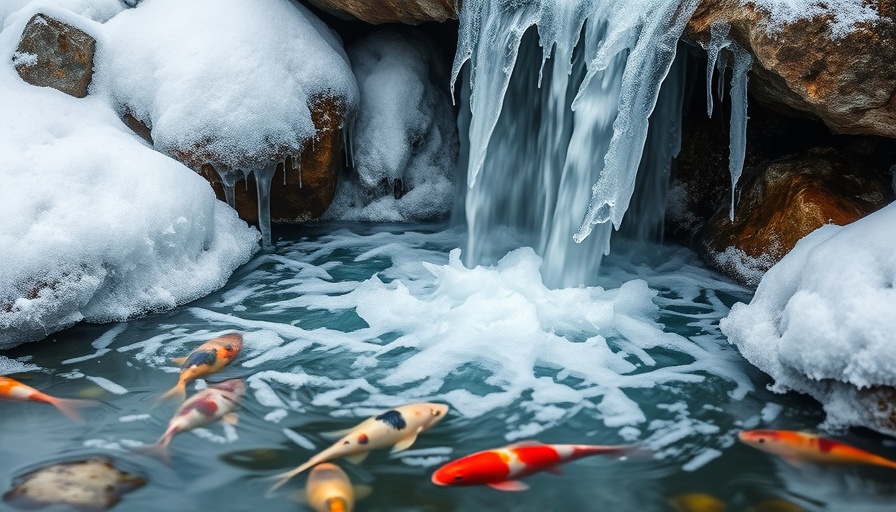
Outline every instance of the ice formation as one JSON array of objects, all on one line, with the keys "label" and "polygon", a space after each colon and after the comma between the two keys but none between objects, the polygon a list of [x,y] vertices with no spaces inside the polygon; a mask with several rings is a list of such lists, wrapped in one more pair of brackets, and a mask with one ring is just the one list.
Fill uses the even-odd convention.
[{"label": "ice formation", "polygon": [[856,398],[856,390],[896,386],[896,354],[892,349],[892,338],[896,328],[896,239],[893,235],[893,227],[896,222],[896,203],[844,227],[830,225],[820,228],[798,242],[795,248],[765,274],[750,304],[736,304],[729,315],[721,323],[722,330],[750,362],[775,379],[775,391],[794,390],[812,395],[824,404],[831,424],[876,426],[871,418],[877,413],[888,415],[888,410],[879,410]]},{"label": "ice formation", "polygon": [[[463,4],[458,48],[452,74],[456,81],[464,64],[469,61],[472,117],[469,128],[468,182],[471,186],[486,179],[498,182],[505,188],[535,188],[537,193],[493,208],[486,204],[489,193],[478,199],[475,186],[468,197],[466,214],[471,233],[468,257],[474,262],[483,260],[478,245],[486,245],[494,224],[509,224],[535,232],[534,244],[544,256],[548,270],[582,258],[599,261],[599,255],[608,251],[609,229],[606,225],[587,249],[567,249],[570,237],[581,243],[597,224],[611,223],[618,229],[633,193],[647,134],[648,120],[657,102],[661,86],[672,65],[679,36],[698,1],[664,2],[649,0],[567,0],[559,2],[533,1],[505,3],[470,1]],[[571,277],[579,282],[565,282],[549,276],[551,285],[576,285],[593,281],[589,274]],[[563,247],[560,255],[553,256],[551,245]]]},{"label": "ice formation", "polygon": [[101,86],[109,89],[122,113],[128,112],[151,128],[154,145],[165,153],[184,156],[189,162],[212,163],[227,188],[249,172],[256,172],[263,237],[270,240],[263,208],[275,164],[299,153],[317,134],[310,113],[316,102],[332,100],[341,115],[353,111],[358,101],[358,88],[337,35],[299,3],[282,0],[197,0],[185,3],[178,0],[142,1],[137,8],[124,11],[105,25],[105,49],[99,78]]},{"label": "ice formation", "polygon": [[[235,268],[248,260],[257,248],[257,233],[236,217],[236,213],[217,200],[205,181],[186,167],[146,146],[122,124],[108,97],[100,94],[78,100],[53,89],[30,86],[22,81],[10,64],[0,66],[0,153],[3,159],[0,171],[0,290],[0,349],[40,338],[81,320],[100,322],[126,319],[142,313],[174,307],[204,295],[222,286]],[[30,5],[7,17],[0,39],[0,57],[9,64],[24,26],[34,12]],[[75,25],[102,40],[102,25],[64,9],[41,7],[43,11]]]},{"label": "ice formation", "polygon": [[354,42],[348,52],[360,92],[359,110],[347,129],[346,144],[351,172],[348,180],[340,180],[338,193],[326,217],[346,220],[397,221],[424,220],[448,216],[453,200],[453,177],[457,161],[458,137],[448,85],[448,67],[435,44],[422,33],[409,30],[385,29]]}]

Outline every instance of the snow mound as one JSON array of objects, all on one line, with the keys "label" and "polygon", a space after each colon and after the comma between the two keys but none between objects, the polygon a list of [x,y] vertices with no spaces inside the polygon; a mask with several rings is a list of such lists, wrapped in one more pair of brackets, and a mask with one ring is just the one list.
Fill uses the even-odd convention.
[{"label": "snow mound", "polygon": [[105,27],[108,47],[115,50],[103,54],[102,80],[119,106],[151,128],[155,146],[163,152],[184,156],[189,162],[218,164],[215,168],[251,170],[299,153],[316,132],[310,110],[312,103],[334,98],[350,110],[357,103],[357,87],[338,37],[299,3],[282,0],[258,0],[250,2],[238,0],[147,0],[111,19]]},{"label": "snow mound", "polygon": [[445,217],[449,212],[453,198],[453,174],[457,163],[458,136],[448,89],[448,70],[434,43],[418,32],[391,29],[379,31],[354,43],[348,52],[360,90],[360,109],[347,134],[347,143],[354,172],[349,180],[343,180],[328,217],[346,220],[407,221]]},{"label": "snow mound", "polygon": [[[33,13],[29,6],[12,15],[0,37],[0,58],[8,64],[0,66],[0,180],[0,321],[0,349],[38,339],[81,320],[100,322],[126,319],[142,313],[174,307],[207,294],[223,285],[233,270],[250,258],[257,248],[258,233],[236,217],[235,212],[217,200],[208,184],[193,171],[148,147],[123,125],[108,98],[97,94],[79,100],[52,89],[29,86],[20,79],[10,63],[24,25]],[[64,19],[97,37],[103,26],[69,11]]]},{"label": "snow mound", "polygon": [[772,30],[780,29],[784,24],[790,24],[802,19],[825,18],[829,19],[831,35],[836,38],[843,37],[855,29],[857,24],[873,22],[879,20],[879,15],[875,7],[865,0],[744,0],[741,5],[752,4],[759,10],[768,13],[773,23],[768,27]]},{"label": "snow mound", "polygon": [[20,11],[30,13],[63,10],[76,14],[101,23],[107,21],[124,9],[125,5],[120,0],[3,0],[0,4],[0,30],[6,24],[12,23],[14,19],[11,15]]},{"label": "snow mound", "polygon": [[896,241],[892,229],[896,219],[896,203],[847,226],[824,226],[802,239],[791,252],[765,274],[750,304],[735,304],[727,318],[721,320],[721,329],[750,362],[774,378],[776,391],[795,390],[812,395],[823,403],[833,423],[854,424],[870,414],[855,402],[853,390],[896,385],[896,353],[893,349],[893,334],[896,330]]}]

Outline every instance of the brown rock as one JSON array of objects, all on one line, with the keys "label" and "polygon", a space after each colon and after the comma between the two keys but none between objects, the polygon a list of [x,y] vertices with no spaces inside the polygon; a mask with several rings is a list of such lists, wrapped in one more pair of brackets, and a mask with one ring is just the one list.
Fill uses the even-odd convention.
[{"label": "brown rock", "polygon": [[[296,158],[290,155],[284,155],[272,180],[271,195],[271,221],[275,223],[295,223],[315,219],[325,212],[334,197],[342,155],[342,132],[340,127],[346,110],[331,98],[312,102],[311,114],[317,133],[315,139],[307,144],[298,159],[301,165],[296,165]],[[258,223],[258,202],[254,175],[250,175],[248,181],[240,179],[235,186],[235,206],[241,218],[252,223]],[[209,163],[201,163],[199,173],[211,183],[218,198],[225,201],[224,189],[216,172]],[[284,180],[284,167],[287,171]]]},{"label": "brown rock", "polygon": [[880,15],[880,22],[861,25],[842,38],[832,37],[826,17],[806,20],[771,28],[767,15],[750,4],[744,5],[728,0],[703,0],[686,28],[685,36],[702,44],[708,43],[712,23],[725,22],[731,26],[730,36],[755,56],[750,78],[750,91],[759,100],[787,112],[796,111],[820,119],[837,133],[866,134],[896,137],[896,68],[891,62],[896,46],[896,0],[868,0]]},{"label": "brown rock", "polygon": [[80,509],[101,510],[108,509],[120,501],[122,495],[141,487],[146,483],[146,479],[118,470],[107,458],[95,458],[86,460],[56,464],[39,469],[21,478],[12,489],[3,496],[4,501],[21,508],[32,509],[50,505],[69,505]]},{"label": "brown rock", "polygon": [[801,157],[778,161],[757,172],[741,186],[733,224],[729,219],[729,210],[725,208],[708,221],[703,234],[702,247],[708,263],[744,284],[755,286],[765,271],[790,251],[799,239],[825,224],[846,225],[886,205],[895,199],[890,177],[867,168],[832,149],[817,149]]},{"label": "brown rock", "polygon": [[381,0],[377,1],[361,0],[310,0],[311,3],[332,14],[342,17],[348,15],[371,24],[398,23],[416,25],[426,22],[443,22],[449,19],[457,19],[457,11],[455,7],[455,0]]},{"label": "brown rock", "polygon": [[53,88],[78,98],[85,97],[92,77],[95,46],[95,39],[79,29],[39,13],[31,18],[26,26],[13,59],[15,67],[22,79],[33,85]]}]

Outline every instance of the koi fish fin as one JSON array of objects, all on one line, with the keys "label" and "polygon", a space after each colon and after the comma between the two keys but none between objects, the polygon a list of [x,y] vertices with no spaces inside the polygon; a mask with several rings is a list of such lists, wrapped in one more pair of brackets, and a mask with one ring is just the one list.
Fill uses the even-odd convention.
[{"label": "koi fish fin", "polygon": [[563,470],[561,466],[553,466],[551,467],[546,469],[545,471],[551,474],[561,476],[559,475],[563,475]]},{"label": "koi fish fin", "polygon": [[369,454],[368,450],[363,452],[357,453],[345,456],[345,459],[354,464],[359,464],[363,462]]},{"label": "koi fish fin", "polygon": [[334,440],[340,439],[345,436],[352,432],[354,428],[345,429],[320,433],[321,436],[327,439]]},{"label": "koi fish fin", "polygon": [[411,447],[414,443],[416,441],[417,435],[412,435],[401,440],[394,445],[390,453],[397,453],[405,450]]},{"label": "koi fish fin", "polygon": [[131,450],[136,453],[150,457],[170,466],[172,461],[168,448],[168,444],[164,439],[154,444],[137,447]]},{"label": "koi fish fin", "polygon": [[226,424],[235,426],[238,422],[239,416],[236,412],[230,412],[222,415],[221,421]]},{"label": "koi fish fin", "polygon": [[508,480],[502,482],[492,483],[486,484],[490,487],[497,490],[508,492],[514,492],[525,491],[530,487],[526,484],[517,480]]},{"label": "koi fish fin", "polygon": [[186,397],[186,383],[183,381],[179,381],[175,386],[165,393],[159,397],[157,401],[162,401],[168,399],[174,399],[180,402],[184,401]]},{"label": "koi fish fin", "polygon": [[98,403],[92,400],[72,399],[64,399],[52,397],[47,400],[48,402],[60,411],[60,412],[73,421],[80,423],[84,423],[84,419],[78,410],[87,407],[96,406]]},{"label": "koi fish fin", "polygon": [[271,478],[277,480],[268,491],[265,495],[270,496],[292,478],[301,473],[313,465],[315,464],[310,460],[287,472],[275,475]]},{"label": "koi fish fin", "polygon": [[357,485],[353,486],[353,490],[354,494],[356,500],[360,500],[368,497],[372,494],[373,488],[367,485]]},{"label": "koi fish fin", "polygon": [[185,357],[180,357],[172,358],[171,361],[174,364],[180,367],[181,366],[187,361],[188,357],[184,356]]}]

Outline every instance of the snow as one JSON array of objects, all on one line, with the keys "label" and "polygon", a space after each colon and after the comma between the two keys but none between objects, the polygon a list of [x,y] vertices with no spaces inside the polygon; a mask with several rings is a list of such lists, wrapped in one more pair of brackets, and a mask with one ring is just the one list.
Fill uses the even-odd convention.
[{"label": "snow", "polygon": [[779,30],[783,25],[795,22],[802,19],[810,19],[822,17],[828,18],[832,36],[836,38],[843,37],[855,29],[857,24],[874,22],[879,20],[879,15],[872,3],[865,0],[742,0],[742,5],[753,4],[758,10],[766,12],[772,21],[769,27],[772,31]]},{"label": "snow", "polygon": [[0,4],[0,29],[12,22],[11,15],[19,11],[28,13],[28,17],[39,11],[46,12],[50,10],[64,10],[101,23],[106,22],[125,8],[124,4],[118,0],[3,0]]},{"label": "snow", "polygon": [[[123,320],[148,312],[171,308],[205,295],[223,285],[232,271],[256,252],[258,235],[216,198],[207,183],[188,168],[145,145],[121,123],[109,97],[99,92],[79,100],[52,89],[35,87],[24,83],[9,64],[25,24],[37,8],[30,5],[5,17],[5,27],[0,36],[0,58],[8,63],[0,67],[0,153],[2,157],[0,199],[0,284],[0,349],[37,339],[82,320],[97,322]],[[101,56],[106,51],[102,25],[59,7],[41,9],[97,37]],[[84,12],[106,12],[109,2],[78,2]]]},{"label": "snow", "polygon": [[859,424],[870,415],[854,398],[854,389],[896,385],[896,353],[892,349],[892,333],[896,331],[896,239],[891,228],[896,222],[896,203],[847,226],[824,226],[800,240],[793,250],[765,274],[750,304],[736,304],[721,324],[722,330],[750,362],[775,379],[775,391],[794,390],[810,394],[823,403],[832,423]]},{"label": "snow", "polygon": [[341,180],[334,202],[326,217],[343,220],[394,221],[424,220],[448,216],[453,200],[453,176],[457,162],[458,138],[448,87],[448,69],[435,44],[422,33],[409,30],[385,29],[374,33],[355,42],[347,51],[360,89],[360,108],[347,133],[348,158],[353,170],[349,180]]}]

